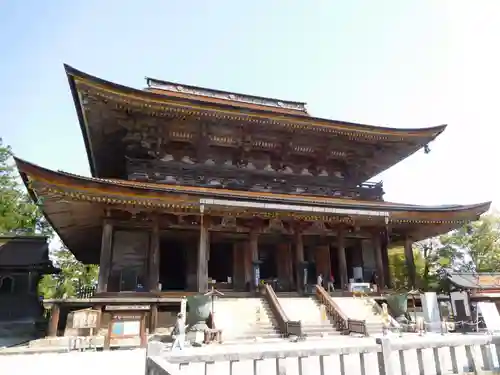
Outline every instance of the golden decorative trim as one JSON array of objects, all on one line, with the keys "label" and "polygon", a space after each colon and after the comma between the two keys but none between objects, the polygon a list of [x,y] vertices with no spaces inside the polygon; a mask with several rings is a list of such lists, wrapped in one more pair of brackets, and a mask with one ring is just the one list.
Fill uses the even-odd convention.
[{"label": "golden decorative trim", "polygon": [[[434,138],[441,132],[434,130],[408,131],[403,135],[396,131],[384,129],[353,129],[352,127],[357,125],[346,125],[326,123],[328,120],[319,121],[305,117],[302,121],[298,119],[288,119],[286,115],[280,114],[270,114],[246,113],[242,115],[240,110],[222,109],[207,105],[186,104],[179,101],[167,98],[144,98],[144,92],[134,89],[139,93],[133,94],[123,92],[98,83],[87,80],[77,76],[73,76],[75,84],[86,86],[103,92],[94,92],[94,94],[108,100],[116,101],[131,105],[139,105],[143,108],[165,112],[174,112],[181,113],[185,115],[202,115],[227,120],[242,120],[257,123],[263,123],[283,126],[292,130],[297,130],[312,129],[317,131],[337,134],[355,138],[361,138],[379,140],[385,140],[392,139],[401,141],[405,139],[414,137],[418,138],[427,137]],[[210,113],[205,111],[215,111],[218,113]],[[164,115],[154,113],[160,117],[164,117]]]}]

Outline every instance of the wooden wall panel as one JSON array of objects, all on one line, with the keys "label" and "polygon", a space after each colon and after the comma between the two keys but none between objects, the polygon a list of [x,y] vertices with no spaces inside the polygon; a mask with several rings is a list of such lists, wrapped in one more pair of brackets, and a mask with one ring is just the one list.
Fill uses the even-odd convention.
[{"label": "wooden wall panel", "polygon": [[150,240],[150,231],[131,230],[131,231],[119,230],[114,232],[110,279],[110,284],[107,291],[112,291],[131,290],[131,277],[135,274],[137,278],[137,282],[141,284],[145,287],[147,283],[146,277],[148,264],[148,256]]}]

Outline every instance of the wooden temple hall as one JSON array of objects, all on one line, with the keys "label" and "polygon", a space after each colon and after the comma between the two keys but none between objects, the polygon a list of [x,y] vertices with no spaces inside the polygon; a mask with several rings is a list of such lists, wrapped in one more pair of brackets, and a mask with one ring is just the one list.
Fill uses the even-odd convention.
[{"label": "wooden temple hall", "polygon": [[445,130],[445,126],[416,129],[404,129],[370,126],[318,118],[309,114],[304,103],[209,89],[148,78],[145,90],[134,89],[100,79],[65,66],[89,160],[92,177],[84,177],[65,172],[53,171],[16,158],[17,166],[33,200],[37,202],[65,245],[85,264],[100,264],[98,293],[141,292],[166,294],[170,291],[205,292],[213,282],[219,290],[250,291],[262,280],[272,282],[277,291],[303,291],[307,284],[315,284],[320,273],[326,282],[332,275],[337,288],[347,288],[351,281],[377,281],[380,289],[390,287],[387,250],[390,245],[405,245],[410,276],[415,279],[412,242],[449,231],[477,218],[489,209],[490,203],[464,206],[448,205],[431,207],[385,202],[383,184],[366,181],[421,149],[428,151],[428,144]]}]

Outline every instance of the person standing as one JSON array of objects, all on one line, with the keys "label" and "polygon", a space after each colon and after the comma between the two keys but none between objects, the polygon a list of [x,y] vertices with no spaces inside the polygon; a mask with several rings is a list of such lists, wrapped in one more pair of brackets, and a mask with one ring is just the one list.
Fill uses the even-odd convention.
[{"label": "person standing", "polygon": [[327,287],[328,291],[329,292],[333,292],[334,290],[334,280],[333,273],[330,273],[330,277],[329,278]]},{"label": "person standing", "polygon": [[178,348],[181,350],[185,349],[184,348],[185,340],[185,332],[187,325],[185,325],[182,312],[177,315],[177,320],[171,335],[175,338],[172,346],[172,350]]},{"label": "person standing", "polygon": [[323,277],[321,273],[317,276],[317,285],[319,285],[323,287]]}]

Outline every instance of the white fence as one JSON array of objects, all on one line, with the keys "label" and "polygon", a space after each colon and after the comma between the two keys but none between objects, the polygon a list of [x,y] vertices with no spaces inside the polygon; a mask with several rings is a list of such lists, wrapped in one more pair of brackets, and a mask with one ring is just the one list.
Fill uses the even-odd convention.
[{"label": "white fence", "polygon": [[263,344],[231,349],[227,347],[215,352],[198,348],[196,353],[189,350],[182,352],[161,353],[156,349],[150,349],[146,367],[146,375],[179,375],[183,374],[204,375],[296,375],[332,375],[336,374],[349,375],[379,375],[462,374],[466,373],[481,374],[500,374],[499,364],[500,352],[500,336],[482,335],[435,335],[429,334],[424,336],[388,337],[377,339],[345,339],[297,343]]}]

